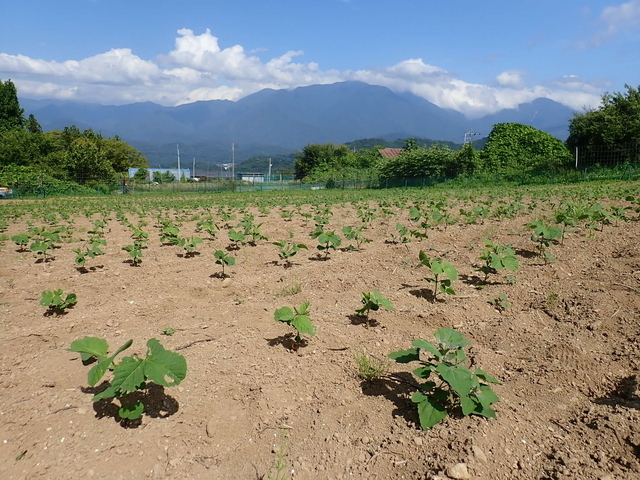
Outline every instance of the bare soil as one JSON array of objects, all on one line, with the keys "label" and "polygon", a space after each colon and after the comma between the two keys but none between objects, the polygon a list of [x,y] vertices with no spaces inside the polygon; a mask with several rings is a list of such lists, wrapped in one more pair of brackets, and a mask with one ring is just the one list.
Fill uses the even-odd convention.
[{"label": "bare soil", "polygon": [[[20,252],[11,241],[2,242],[0,261],[0,478],[5,479],[263,479],[282,456],[289,479],[447,479],[447,475],[486,480],[545,479],[619,480],[640,478],[640,393],[638,389],[640,358],[640,223],[635,219],[593,232],[581,225],[551,249],[558,262],[544,265],[524,224],[546,213],[542,208],[510,219],[432,227],[426,240],[392,244],[396,221],[408,225],[407,210],[394,209],[395,217],[374,219],[364,234],[373,241],[358,251],[337,250],[321,260],[309,235],[315,225],[298,215],[285,222],[275,207],[266,215],[250,208],[269,240],[228,252],[238,260],[223,280],[211,252],[229,247],[226,231],[200,245],[200,254],[187,259],[179,247],[161,245],[153,216],[143,217],[150,238],[140,267],[133,267],[121,247],[132,243],[129,230],[112,216],[107,226],[105,255],[89,261],[87,274],[77,271],[73,252],[92,224],[83,216],[76,216],[71,237],[56,250],[53,262],[37,262],[33,252]],[[371,382],[360,380],[353,354],[363,349],[379,358],[410,345],[415,338],[433,339],[433,332],[442,327],[458,328],[472,344],[467,351],[474,364],[499,378],[497,419],[449,417],[429,431],[421,431],[415,406],[411,401],[411,365],[392,364],[389,375]],[[180,387],[150,389],[146,413],[140,423],[121,423],[114,405],[94,404],[80,356],[67,350],[71,342],[85,336],[105,337],[114,350],[128,339],[135,340],[131,351],[144,355],[146,340],[154,337],[186,357],[190,371]],[[485,284],[477,271],[484,238],[516,247],[521,264],[514,286],[503,281],[503,271]],[[420,249],[455,264],[461,276],[454,286],[458,295],[434,298],[424,268],[415,269]],[[289,326],[273,320],[275,309],[311,301],[311,317],[319,330],[304,347],[292,352]],[[47,316],[39,303],[41,291],[58,288],[78,294],[78,305],[65,314]],[[379,290],[395,304],[395,311],[372,312],[370,323],[355,315],[363,291]],[[292,259],[293,265],[286,269],[271,242],[288,238],[310,246]],[[361,224],[352,205],[333,206],[330,227]],[[6,236],[24,232],[30,219],[25,217],[9,225]],[[487,301],[507,293],[511,306],[500,312]],[[194,234],[196,219],[181,222],[181,236]],[[470,476],[450,469],[463,462]],[[130,213],[127,218],[136,225],[142,218]],[[176,329],[172,336],[161,335],[164,328]]]}]

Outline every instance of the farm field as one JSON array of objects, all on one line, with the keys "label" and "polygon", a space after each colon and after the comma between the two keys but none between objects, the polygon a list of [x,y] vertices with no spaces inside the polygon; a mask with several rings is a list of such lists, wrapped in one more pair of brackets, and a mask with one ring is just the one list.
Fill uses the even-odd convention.
[{"label": "farm field", "polygon": [[[263,192],[243,194],[50,199],[39,201],[4,201],[0,208],[0,479],[133,479],[141,478],[246,479],[554,479],[614,480],[640,478],[640,241],[640,186],[635,182],[572,186],[469,190],[426,190]],[[471,344],[465,349],[472,365],[498,378],[496,417],[450,415],[429,430],[421,430],[416,404],[410,400],[420,380],[410,373],[419,365],[390,362],[387,374],[369,381],[360,378],[355,354],[383,360],[389,353],[410,348],[415,339],[434,341],[433,333],[440,328],[457,329]],[[147,339],[154,338],[186,359],[189,373],[177,387],[150,389],[141,421],[121,421],[116,401],[94,403],[80,354],[68,351],[72,342],[87,336],[106,338],[113,351],[131,338],[134,345],[122,355],[145,355]],[[274,320],[274,311],[310,302],[309,315],[317,332],[295,351],[291,326]],[[457,269],[453,295],[435,291],[428,267],[417,267],[421,250],[427,257],[444,259]],[[510,245],[519,263],[518,270],[479,271],[486,240],[501,246]],[[40,304],[42,291],[57,289],[77,294],[77,305],[55,313]],[[376,290],[393,303],[394,310],[370,311],[368,318],[356,314],[363,293]],[[564,238],[548,239],[548,246],[532,241],[531,222],[564,230]],[[342,238],[336,249],[317,250],[318,240],[309,236],[319,225]],[[79,267],[75,250],[86,251],[90,237],[103,239],[102,253]],[[307,245],[287,260],[273,243],[283,241]],[[30,245],[57,229],[59,238],[48,248],[32,251]],[[136,232],[142,248],[139,259],[124,250]],[[342,229],[351,226],[371,242],[346,239]],[[230,241],[230,230],[252,232],[255,239]],[[235,264],[216,265],[215,251],[234,257]],[[194,252],[173,243],[172,237],[192,240]],[[11,238],[28,233],[23,248]],[[276,476],[279,462],[287,466]]]}]

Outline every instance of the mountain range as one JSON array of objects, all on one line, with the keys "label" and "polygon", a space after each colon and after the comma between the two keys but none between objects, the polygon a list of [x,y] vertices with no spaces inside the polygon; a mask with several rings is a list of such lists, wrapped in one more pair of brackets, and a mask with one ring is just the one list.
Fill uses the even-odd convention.
[{"label": "mountain range", "polygon": [[75,125],[81,129],[91,128],[107,137],[117,135],[143,152],[153,166],[175,162],[177,142],[187,161],[194,157],[206,163],[225,163],[231,161],[231,142],[238,144],[235,160],[239,162],[256,155],[286,155],[310,143],[344,143],[365,138],[395,139],[417,137],[462,143],[465,131],[473,131],[485,138],[495,123],[514,122],[527,124],[563,139],[567,136],[568,121],[575,113],[572,109],[554,101],[542,98],[477,119],[470,120],[457,111],[441,108],[426,100],[410,93],[396,93],[387,88],[359,82],[342,82],[329,85],[314,85],[288,90],[265,89],[234,102],[226,100],[203,101],[172,107],[163,106],[149,102],[112,106],[57,100],[41,100],[19,99],[26,114],[34,114],[45,131]]}]

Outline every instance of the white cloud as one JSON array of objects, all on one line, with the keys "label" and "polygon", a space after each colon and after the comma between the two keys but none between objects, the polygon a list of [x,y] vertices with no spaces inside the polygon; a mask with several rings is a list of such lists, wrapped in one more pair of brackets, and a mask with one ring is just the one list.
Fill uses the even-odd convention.
[{"label": "white cloud", "polygon": [[177,105],[196,101],[220,99],[236,100],[265,88],[282,89],[315,84],[326,84],[349,80],[356,80],[387,87],[398,92],[411,92],[441,107],[457,110],[471,117],[477,117],[541,97],[550,98],[576,108],[586,105],[596,106],[600,99],[598,82],[587,83],[571,75],[551,81],[547,86],[525,87],[524,72],[516,70],[505,71],[496,76],[494,86],[466,82],[453,73],[415,58],[402,61],[394,65],[353,71],[322,70],[316,62],[303,63],[295,60],[304,54],[293,50],[265,61],[249,53],[240,45],[221,48],[218,39],[208,30],[198,36],[190,29],[180,29],[173,50],[153,61],[142,59],[126,48],[116,49],[84,59],[58,62],[0,53],[0,78],[11,78],[17,85],[22,96],[34,98],[56,98],[115,104],[150,101],[165,105]]},{"label": "white cloud", "polygon": [[499,74],[496,78],[496,83],[500,86],[511,88],[521,88],[524,84],[524,77],[523,79],[524,72],[522,71],[510,70],[512,71],[505,71]]},{"label": "white cloud", "polygon": [[578,46],[585,48],[591,46],[599,46],[613,40],[617,36],[626,32],[640,27],[640,0],[632,0],[618,5],[605,7],[597,19],[603,27],[599,30],[587,40],[578,42]]}]

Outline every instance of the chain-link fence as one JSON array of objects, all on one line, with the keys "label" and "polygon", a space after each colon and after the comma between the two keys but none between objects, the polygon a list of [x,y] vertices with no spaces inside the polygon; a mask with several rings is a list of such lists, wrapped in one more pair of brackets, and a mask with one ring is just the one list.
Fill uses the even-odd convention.
[{"label": "chain-link fence", "polygon": [[141,195],[158,194],[186,194],[226,192],[246,192],[284,190],[353,189],[417,188],[453,185],[472,188],[490,185],[522,185],[567,184],[602,180],[640,180],[640,161],[633,163],[622,163],[612,166],[592,165],[562,170],[544,170],[532,172],[525,172],[508,176],[493,174],[451,177],[431,177],[391,179],[368,178],[344,180],[332,179],[319,183],[306,183],[298,180],[266,181],[233,181],[226,179],[211,179],[203,181],[191,181],[160,183],[150,182],[137,182],[125,176],[103,180],[95,179],[89,181],[79,178],[77,182],[59,180],[43,174],[36,174],[25,181],[7,178],[0,170],[0,187],[8,187],[11,191],[10,195],[5,191],[0,198],[41,198],[61,196]]},{"label": "chain-link fence", "polygon": [[624,165],[635,165],[640,164],[640,141],[628,144],[604,145],[592,145],[575,148],[575,168],[596,167],[606,167]]}]

